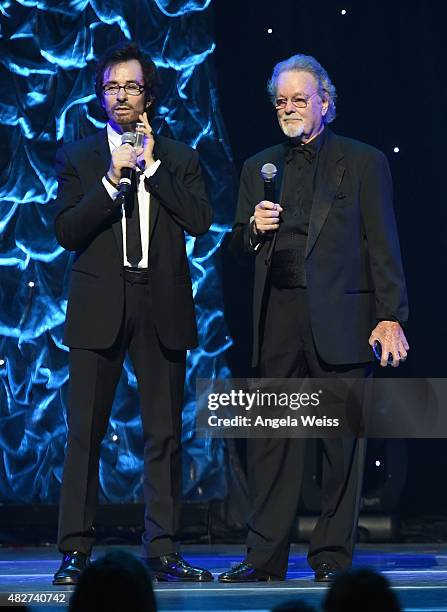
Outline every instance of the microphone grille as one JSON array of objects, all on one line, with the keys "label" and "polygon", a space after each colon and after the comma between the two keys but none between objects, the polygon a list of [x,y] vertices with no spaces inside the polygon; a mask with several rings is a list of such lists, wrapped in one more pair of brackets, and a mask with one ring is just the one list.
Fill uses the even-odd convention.
[{"label": "microphone grille", "polygon": [[267,163],[262,166],[261,170],[261,174],[264,180],[273,180],[276,176],[277,172],[277,167],[272,163]]},{"label": "microphone grille", "polygon": [[121,137],[121,144],[130,144],[130,145],[134,146],[136,138],[136,136],[134,132],[124,132]]}]

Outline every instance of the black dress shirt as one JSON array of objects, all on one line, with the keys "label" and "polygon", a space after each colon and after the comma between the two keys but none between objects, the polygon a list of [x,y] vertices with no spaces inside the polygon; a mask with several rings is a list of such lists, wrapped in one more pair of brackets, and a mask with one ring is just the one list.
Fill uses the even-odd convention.
[{"label": "black dress shirt", "polygon": [[279,288],[302,287],[306,286],[304,263],[309,224],[315,187],[316,174],[320,152],[324,144],[327,130],[323,130],[317,137],[309,143],[303,145],[299,140],[290,138],[284,145],[286,149],[285,156],[285,170],[281,204],[283,209],[274,252],[272,260],[272,283]]}]

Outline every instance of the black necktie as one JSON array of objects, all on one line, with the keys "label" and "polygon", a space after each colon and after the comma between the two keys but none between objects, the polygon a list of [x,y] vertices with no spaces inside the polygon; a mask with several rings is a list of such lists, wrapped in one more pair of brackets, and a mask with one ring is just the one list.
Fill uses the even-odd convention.
[{"label": "black necktie", "polygon": [[132,172],[132,187],[126,199],[125,207],[126,225],[126,251],[127,259],[132,267],[137,267],[142,258],[142,249],[140,227],[140,222],[137,184],[135,172]]}]

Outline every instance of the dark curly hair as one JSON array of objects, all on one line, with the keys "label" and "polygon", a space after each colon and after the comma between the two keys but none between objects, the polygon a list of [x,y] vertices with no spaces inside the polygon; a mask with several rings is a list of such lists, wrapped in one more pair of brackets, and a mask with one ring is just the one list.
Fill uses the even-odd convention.
[{"label": "dark curly hair", "polygon": [[155,64],[148,54],[139,48],[134,42],[123,41],[108,49],[99,60],[96,68],[95,85],[95,91],[98,101],[103,109],[103,79],[106,69],[115,64],[132,60],[137,60],[140,64],[143,72],[145,88],[145,98],[146,110],[149,120],[153,117],[154,111],[154,103],[158,92],[159,80]]}]

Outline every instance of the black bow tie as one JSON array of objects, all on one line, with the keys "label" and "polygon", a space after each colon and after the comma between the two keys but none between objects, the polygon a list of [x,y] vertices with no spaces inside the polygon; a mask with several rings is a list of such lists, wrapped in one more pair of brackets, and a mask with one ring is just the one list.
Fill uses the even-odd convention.
[{"label": "black bow tie", "polygon": [[309,164],[312,162],[316,155],[316,152],[314,148],[308,145],[303,144],[299,144],[292,146],[289,144],[287,148],[286,159],[285,157],[287,163],[293,160],[296,154],[299,154],[303,156]]}]

